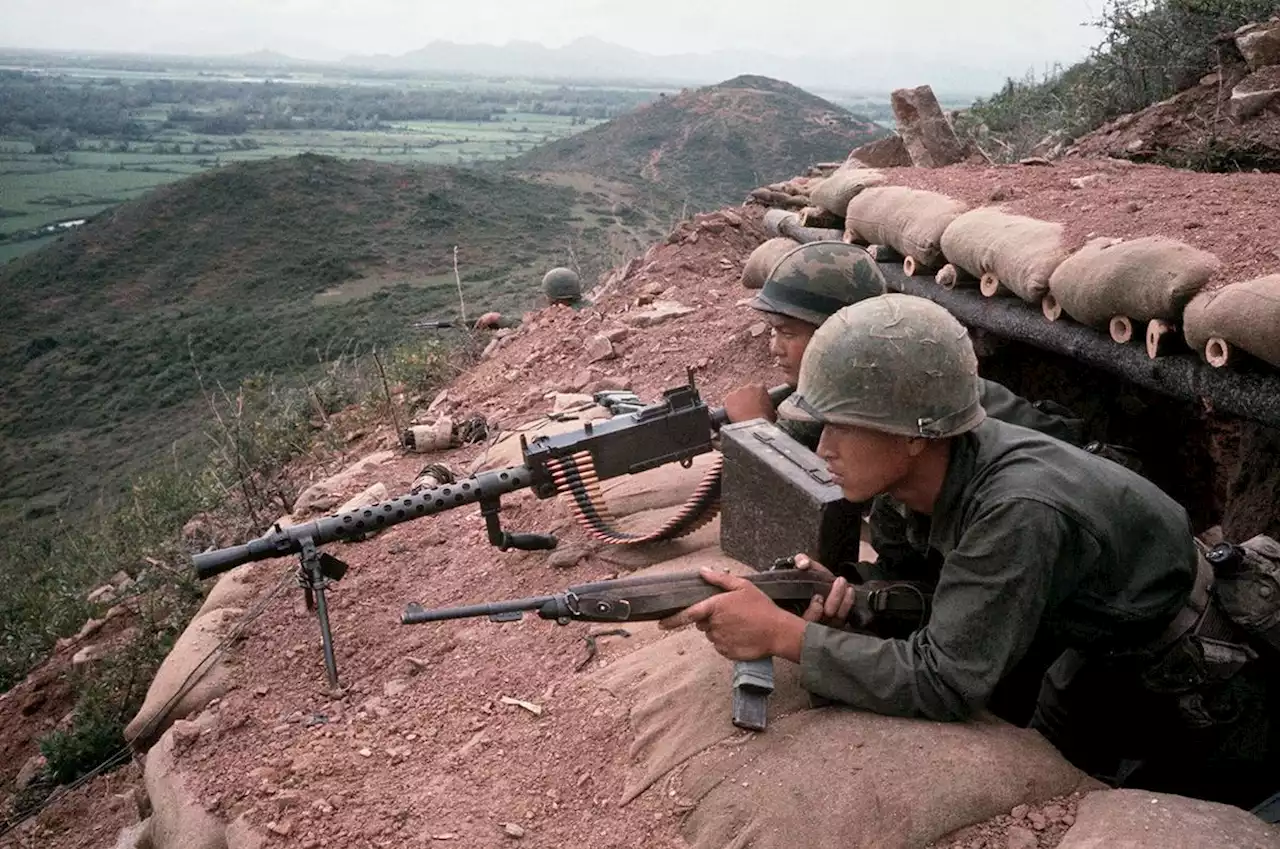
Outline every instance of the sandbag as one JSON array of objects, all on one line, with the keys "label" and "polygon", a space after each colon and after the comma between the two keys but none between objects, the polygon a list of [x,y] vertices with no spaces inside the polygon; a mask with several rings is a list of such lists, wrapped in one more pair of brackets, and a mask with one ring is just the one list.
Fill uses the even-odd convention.
[{"label": "sandbag", "polygon": [[1202,352],[1210,337],[1218,337],[1276,367],[1280,367],[1280,273],[1230,285],[1212,291],[1199,293],[1187,306],[1183,320],[1184,335],[1193,349]]},{"label": "sandbag", "polygon": [[192,619],[193,621],[212,611],[229,607],[242,609],[247,608],[249,604],[258,593],[258,589],[253,582],[254,573],[262,568],[253,563],[247,563],[229,571],[220,577],[206,597],[201,607]]},{"label": "sandbag", "polygon": [[182,722],[169,731],[147,752],[144,771],[144,785],[153,809],[150,833],[152,845],[158,849],[226,849],[226,827],[220,820],[206,811],[201,799],[179,765],[176,732],[181,731],[190,736],[198,736],[203,725],[193,722]]},{"label": "sandbag", "polygon": [[1219,260],[1213,255],[1172,239],[1161,237],[1147,237],[1129,241],[1104,238],[1094,239],[1060,264],[1050,277],[1049,288],[1064,312],[1081,323],[1105,329],[1113,317],[1121,315],[1142,323],[1155,319],[1176,321],[1189,301],[1209,280],[1219,267]]},{"label": "sandbag", "polygon": [[967,208],[963,202],[936,193],[900,187],[878,187],[865,190],[851,200],[846,210],[846,240],[854,243],[887,245],[903,255],[912,257],[919,265],[929,268],[937,268],[945,262],[940,242],[944,232]]},{"label": "sandbag", "polygon": [[775,659],[775,690],[769,701],[769,728],[761,734],[740,731],[731,725],[731,663],[717,654],[700,632],[690,629],[667,636],[599,670],[593,683],[632,705],[629,717],[634,735],[622,803],[627,803],[661,780],[661,793],[685,811],[684,837],[694,849],[764,849],[876,847],[916,849],[941,836],[1008,811],[1018,804],[1037,802],[1097,785],[1063,759],[1040,734],[992,719],[961,723],[943,723],[887,717],[841,707],[809,708],[810,698],[800,686],[798,666]]},{"label": "sandbag", "polygon": [[760,289],[773,267],[784,254],[799,246],[800,242],[784,237],[776,237],[768,240],[757,247],[751,254],[744,265],[740,280],[743,286],[748,289]]},{"label": "sandbag", "polygon": [[810,190],[810,199],[812,204],[840,217],[845,216],[849,202],[865,189],[883,184],[885,180],[884,175],[877,170],[847,164],[842,166]]},{"label": "sandbag", "polygon": [[1058,844],[1058,849],[1229,849],[1280,849],[1280,832],[1260,819],[1237,807],[1173,795],[1126,789],[1090,793],[1080,802],[1075,823]]},{"label": "sandbag", "polygon": [[999,282],[1025,301],[1037,304],[1049,289],[1049,281],[1053,272],[1069,255],[1064,243],[1064,227],[1060,224],[1010,214],[996,207],[984,207],[961,214],[945,230],[941,239],[941,249],[947,260],[977,278],[989,273],[995,275]]},{"label": "sandbag", "polygon": [[228,689],[231,672],[227,655],[217,649],[239,623],[244,611],[234,607],[220,607],[192,620],[185,629],[159,667],[150,685],[142,707],[124,729],[123,735],[135,748],[146,749],[175,722],[203,709],[211,700],[222,697]]},{"label": "sandbag", "polygon": [[[634,735],[629,748],[629,766],[620,804],[628,804],[663,776],[698,753],[744,732],[732,725],[732,662],[716,653],[702,633],[690,627],[629,654],[595,674],[597,685],[631,706],[629,716]],[[775,660],[775,694],[768,700],[768,717],[771,725],[784,715],[808,707],[808,696],[800,687],[796,665]]]}]

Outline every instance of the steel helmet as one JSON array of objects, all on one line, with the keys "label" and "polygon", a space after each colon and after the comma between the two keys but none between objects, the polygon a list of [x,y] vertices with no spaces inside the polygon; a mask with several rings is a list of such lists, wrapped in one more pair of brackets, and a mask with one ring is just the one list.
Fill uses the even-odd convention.
[{"label": "steel helmet", "polygon": [[886,282],[875,262],[864,248],[838,241],[818,241],[797,246],[779,258],[768,274],[762,288],[749,305],[758,310],[790,317],[815,325],[820,325],[840,309],[864,299],[884,294],[887,290]]},{"label": "steel helmet", "polygon": [[578,275],[570,269],[562,267],[552,269],[545,274],[542,281],[544,292],[550,302],[571,302],[579,300],[582,294],[581,284]]},{"label": "steel helmet", "polygon": [[783,419],[852,425],[886,433],[938,439],[955,436],[976,428],[987,416],[981,404],[976,357],[966,328],[944,308],[924,298],[894,293],[866,299],[838,311],[816,331],[803,356],[796,393],[778,409]]}]

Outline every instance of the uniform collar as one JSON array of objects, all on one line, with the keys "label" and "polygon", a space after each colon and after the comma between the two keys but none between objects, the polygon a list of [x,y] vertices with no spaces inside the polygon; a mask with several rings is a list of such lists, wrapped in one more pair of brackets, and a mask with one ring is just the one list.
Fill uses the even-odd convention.
[{"label": "uniform collar", "polygon": [[945,555],[953,549],[958,539],[964,504],[964,495],[974,474],[979,445],[979,433],[986,429],[986,422],[977,428],[952,439],[947,471],[931,517],[929,545]]}]

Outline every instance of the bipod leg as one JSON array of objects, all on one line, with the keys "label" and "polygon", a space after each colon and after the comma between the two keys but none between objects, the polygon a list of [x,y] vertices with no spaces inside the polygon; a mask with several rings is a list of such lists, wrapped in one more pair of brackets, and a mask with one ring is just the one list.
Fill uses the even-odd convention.
[{"label": "bipod leg", "polygon": [[325,590],[329,580],[325,573],[321,556],[310,537],[306,537],[301,542],[301,559],[302,567],[300,577],[309,608],[314,605],[320,627],[327,679],[331,689],[336,691],[340,689]]}]

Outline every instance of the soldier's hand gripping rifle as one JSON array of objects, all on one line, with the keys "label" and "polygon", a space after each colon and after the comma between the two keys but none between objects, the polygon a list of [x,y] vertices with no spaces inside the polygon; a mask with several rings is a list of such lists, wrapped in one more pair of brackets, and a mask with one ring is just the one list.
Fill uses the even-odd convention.
[{"label": "soldier's hand gripping rifle", "polygon": [[[710,521],[719,502],[718,466],[711,471],[685,508],[659,530],[638,536],[612,529],[612,520],[599,495],[598,482],[609,478],[642,472],[671,462],[690,464],[695,456],[712,450],[712,432],[728,421],[723,409],[710,410],[700,398],[690,373],[688,385],[666,390],[660,402],[561,434],[521,440],[524,464],[482,473],[448,484],[285,528],[278,525],[262,537],[241,545],[194,555],[193,560],[198,578],[205,579],[249,562],[292,554],[300,556],[299,582],[319,618],[328,681],[336,689],[338,681],[325,595],[326,588],[344,575],[348,566],[336,557],[319,551],[320,546],[334,541],[361,539],[365,533],[478,502],[491,543],[500,549],[547,550],[558,545],[553,535],[508,532],[500,526],[500,496],[528,487],[542,500],[564,493],[572,495],[578,519],[593,536],[615,544],[636,544],[681,536]],[[769,390],[776,407],[792,390],[787,385]]]}]

